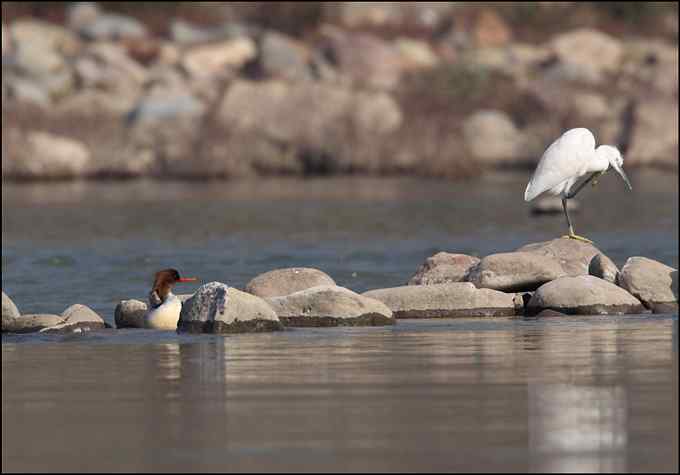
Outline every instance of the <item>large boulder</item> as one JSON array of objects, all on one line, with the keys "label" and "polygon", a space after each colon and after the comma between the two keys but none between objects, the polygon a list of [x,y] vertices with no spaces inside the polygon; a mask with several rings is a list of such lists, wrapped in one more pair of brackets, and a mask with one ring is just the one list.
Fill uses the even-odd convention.
[{"label": "large boulder", "polygon": [[626,165],[652,165],[677,170],[678,166],[678,101],[661,98],[654,100],[646,100],[636,105],[633,114],[634,127],[630,139],[630,147],[626,157]]},{"label": "large boulder", "polygon": [[276,32],[271,31],[264,34],[260,40],[259,45],[259,55],[257,63],[258,73],[264,77],[285,79],[290,80],[305,80],[312,79],[311,71],[309,65],[312,54],[303,42],[298,41]]},{"label": "large boulder", "polygon": [[53,327],[64,323],[64,318],[58,315],[46,314],[26,314],[28,315],[23,315],[10,321],[3,321],[3,327],[1,331],[11,333],[34,333],[49,327]]},{"label": "large boulder", "polygon": [[570,315],[598,315],[621,314],[639,314],[648,312],[639,300],[623,289],[609,282],[590,275],[580,275],[575,277],[563,277],[543,285],[533,295],[527,307],[527,313],[531,315],[539,313],[543,310],[548,309]]},{"label": "large boulder", "polygon": [[114,314],[115,322],[117,328],[145,328],[144,317],[148,310],[148,305],[144,302],[132,299],[134,300],[123,300],[116,306]]},{"label": "large boulder", "polygon": [[670,313],[678,311],[678,270],[654,260],[643,257],[630,257],[621,270],[618,277],[618,284],[640,300],[648,308],[657,313]]},{"label": "large boulder", "polygon": [[314,287],[321,286],[336,286],[335,282],[330,276],[319,270],[311,268],[288,268],[269,271],[254,278],[246,285],[245,291],[262,298],[266,298],[283,296]]},{"label": "large boulder", "polygon": [[[13,149],[11,156],[7,157],[7,175],[15,178],[29,180],[45,180],[81,177],[86,174],[91,162],[90,152],[86,146],[79,141],[45,132],[29,132],[25,134],[19,133],[17,144],[17,148]],[[5,166],[6,157],[3,156],[3,176],[5,173]]]},{"label": "large boulder", "polygon": [[516,162],[524,159],[526,154],[523,135],[516,127],[510,118],[504,112],[495,110],[479,110],[466,119],[463,125],[463,133],[466,145],[473,157],[482,163],[492,165],[497,165],[509,162]]},{"label": "large boulder", "polygon": [[76,304],[67,308],[61,315],[63,320],[62,323],[39,330],[42,333],[62,333],[81,332],[102,329],[106,327],[104,320],[95,312],[88,307],[80,304]]},{"label": "large boulder", "polygon": [[616,265],[610,258],[603,254],[598,254],[590,260],[588,272],[589,274],[615,284],[619,273],[619,269]]},{"label": "large boulder", "polygon": [[321,285],[280,297],[268,298],[267,301],[275,311],[283,324],[287,326],[298,327],[364,326],[376,326],[391,325],[395,323],[391,310],[381,302],[355,293],[348,289],[332,285]]},{"label": "large boulder", "polygon": [[194,295],[183,304],[177,328],[179,332],[198,333],[215,333],[219,334],[278,331],[284,329],[276,314],[266,302],[258,297],[229,287],[223,283],[213,282],[201,286]]},{"label": "large boulder", "polygon": [[528,244],[516,250],[519,252],[527,252],[550,257],[559,261],[568,276],[588,275],[588,269],[591,261],[594,256],[602,252],[591,244],[568,238],[558,238],[550,241]]},{"label": "large boulder", "polygon": [[588,29],[577,29],[555,36],[550,45],[561,64],[573,69],[581,71],[583,76],[592,78],[594,83],[598,83],[604,79],[607,74],[615,73],[620,68],[624,51],[622,44],[617,39],[599,31]]},{"label": "large boulder", "polygon": [[528,252],[511,252],[490,255],[483,258],[470,272],[467,280],[479,288],[486,288],[510,292],[531,291],[535,290],[543,284],[566,275],[559,261],[549,256]]},{"label": "large boulder", "polygon": [[428,285],[446,283],[460,282],[465,281],[470,269],[480,262],[479,258],[462,254],[458,254],[445,252],[439,252],[433,256],[429,257],[420,267],[409,281],[407,285]]},{"label": "large boulder", "polygon": [[4,330],[6,323],[10,324],[12,321],[20,316],[20,312],[12,300],[2,291],[2,331],[6,331]]},{"label": "large boulder", "polygon": [[466,282],[430,285],[406,286],[373,290],[361,295],[381,301],[391,309],[395,318],[436,318],[513,316],[521,311],[516,303],[515,294],[509,294],[489,289],[477,289],[472,283]]}]

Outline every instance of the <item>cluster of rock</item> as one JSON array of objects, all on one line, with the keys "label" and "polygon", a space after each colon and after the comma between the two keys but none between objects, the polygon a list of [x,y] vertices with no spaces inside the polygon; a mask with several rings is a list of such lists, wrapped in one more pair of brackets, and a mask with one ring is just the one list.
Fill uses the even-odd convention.
[{"label": "cluster of rock", "polygon": [[[203,285],[194,294],[180,296],[183,304],[177,328],[178,332],[223,334],[277,331],[292,327],[383,326],[395,324],[396,319],[415,318],[496,317],[566,315],[610,315],[678,312],[678,274],[676,269],[645,257],[630,257],[620,271],[609,258],[592,245],[561,237],[551,241],[526,245],[514,252],[493,254],[480,259],[470,256],[441,252],[427,259],[405,286],[373,290],[360,294],[337,285],[331,277],[319,270],[308,268],[291,268],[274,270],[256,277],[241,291],[216,281]],[[2,331],[15,333],[83,331],[105,327],[105,323],[96,313],[81,304],[70,307],[61,315],[20,315],[15,304],[2,292]],[[123,300],[115,309],[116,328],[145,328],[144,317],[148,309],[147,304],[137,300]]]},{"label": "cluster of rock", "polygon": [[[620,39],[595,30],[581,29],[559,33],[543,44],[514,42],[512,29],[492,7],[475,8],[471,21],[458,21],[469,8],[463,2],[427,3],[400,2],[388,7],[373,3],[327,2],[334,12],[325,12],[321,24],[304,40],[253,24],[230,22],[207,29],[176,19],[166,36],[156,36],[135,19],[103,11],[94,3],[73,4],[65,26],[24,18],[2,26],[3,179],[62,179],[86,177],[172,176],[177,177],[232,177],[259,174],[368,173],[443,173],[464,161],[492,167],[534,163],[548,144],[568,126],[585,126],[594,130],[599,142],[625,144],[626,166],[652,164],[678,169],[678,43],[646,38]],[[406,78],[425,74],[442,78],[454,88],[457,71],[475,70],[510,78],[518,105],[481,104],[470,115],[448,119],[410,111],[404,96]],[[443,149],[443,165],[436,169],[431,148]],[[418,21],[419,37],[408,36],[407,21]],[[380,35],[380,28],[402,31],[402,36]],[[437,93],[426,82],[418,97]]]}]

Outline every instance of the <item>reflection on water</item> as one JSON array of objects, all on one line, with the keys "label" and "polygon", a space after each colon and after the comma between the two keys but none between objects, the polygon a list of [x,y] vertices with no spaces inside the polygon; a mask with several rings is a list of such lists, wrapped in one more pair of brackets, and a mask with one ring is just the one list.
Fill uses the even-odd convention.
[{"label": "reflection on water", "polygon": [[223,471],[470,471],[678,471],[678,411],[677,317],[630,316],[539,320],[508,319],[400,321],[394,328],[298,329],[275,335],[248,335],[229,337],[179,336],[169,332],[144,331],[85,335],[78,342],[64,342],[58,337],[27,343],[3,335],[2,351],[3,423],[2,469],[6,470]]}]

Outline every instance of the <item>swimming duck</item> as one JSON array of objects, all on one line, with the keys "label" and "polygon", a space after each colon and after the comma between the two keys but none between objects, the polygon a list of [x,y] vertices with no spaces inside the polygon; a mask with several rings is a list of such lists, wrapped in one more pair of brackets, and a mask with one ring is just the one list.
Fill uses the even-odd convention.
[{"label": "swimming duck", "polygon": [[182,303],[180,299],[171,292],[176,283],[194,282],[198,279],[192,278],[182,278],[177,270],[173,269],[165,269],[156,273],[152,289],[149,295],[150,308],[144,318],[144,327],[152,329],[176,330],[182,307]]}]

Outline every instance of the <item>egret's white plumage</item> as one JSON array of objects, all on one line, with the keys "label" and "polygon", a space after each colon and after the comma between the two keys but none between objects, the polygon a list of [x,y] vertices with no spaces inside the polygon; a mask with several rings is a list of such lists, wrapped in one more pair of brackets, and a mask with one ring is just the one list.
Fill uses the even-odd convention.
[{"label": "egret's white plumage", "polygon": [[[617,148],[609,145],[601,145],[596,148],[595,136],[586,128],[576,128],[567,131],[548,147],[541,158],[533,175],[526,188],[524,197],[526,201],[530,201],[545,192],[562,198],[565,213],[570,230],[569,237],[576,237],[573,231],[566,208],[566,199],[572,198],[588,182],[607,171],[610,166],[618,172],[631,190],[631,185],[622,168],[623,158]],[[588,175],[587,179],[575,186],[579,180]]]}]

